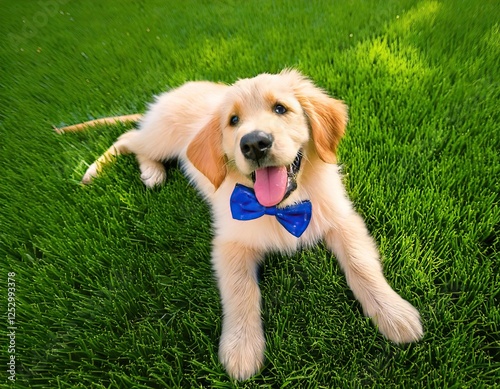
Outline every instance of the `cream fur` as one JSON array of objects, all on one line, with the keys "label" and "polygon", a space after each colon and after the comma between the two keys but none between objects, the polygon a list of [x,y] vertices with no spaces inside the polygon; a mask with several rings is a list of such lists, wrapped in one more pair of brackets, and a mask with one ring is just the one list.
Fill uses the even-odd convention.
[{"label": "cream fur", "polygon": [[[83,179],[88,184],[112,154],[134,153],[139,163],[143,182],[149,187],[163,183],[166,174],[160,161],[179,157],[187,175],[212,207],[214,232],[212,263],[218,281],[223,309],[223,322],[219,353],[221,361],[230,375],[239,380],[247,379],[259,370],[264,360],[265,339],[260,314],[260,292],[256,277],[257,266],[268,251],[291,253],[302,247],[313,246],[322,239],[335,255],[346,275],[347,281],[367,316],[371,317],[384,336],[397,343],[411,342],[421,339],[423,332],[418,311],[391,288],[384,277],[375,242],[370,236],[361,217],[356,213],[344,190],[337,165],[333,164],[336,146],[343,133],[347,118],[346,107],[340,102],[331,98],[295,70],[286,70],[276,75],[263,74],[251,79],[240,80],[231,86],[204,82],[190,82],[157,98],[140,122],[140,128],[126,133],[97,161],[90,166]],[[276,165],[286,165],[292,162],[300,148],[304,155],[296,189],[283,205],[309,199],[314,207],[311,224],[300,238],[293,237],[271,216],[245,222],[233,220],[230,214],[229,199],[236,183],[253,186],[248,176],[254,168],[240,153],[239,141],[243,135],[256,129],[274,134],[272,156]],[[287,115],[278,116],[271,109],[275,99],[288,107]],[[235,114],[241,118],[241,124],[236,129],[228,125],[230,116]],[[206,145],[205,150],[199,150],[197,144]],[[224,163],[221,167],[217,165],[218,158]]]}]

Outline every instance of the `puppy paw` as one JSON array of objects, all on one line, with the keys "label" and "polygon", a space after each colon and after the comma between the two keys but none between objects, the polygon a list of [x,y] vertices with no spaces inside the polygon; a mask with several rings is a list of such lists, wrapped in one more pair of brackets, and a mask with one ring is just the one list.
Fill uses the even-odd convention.
[{"label": "puppy paw", "polygon": [[262,366],[264,361],[265,340],[262,329],[252,330],[238,330],[227,333],[223,332],[220,343],[219,356],[221,362],[224,366],[227,372],[231,377],[240,381],[246,380],[258,372]]},{"label": "puppy paw", "polygon": [[149,188],[152,188],[156,186],[163,184],[166,178],[166,174],[165,169],[161,163],[152,161],[145,163],[141,163],[140,167],[141,173],[141,179],[145,186]]},{"label": "puppy paw", "polygon": [[86,185],[91,183],[93,179],[93,178],[97,177],[98,173],[98,170],[97,165],[95,162],[89,166],[82,179],[81,182]]},{"label": "puppy paw", "polygon": [[420,340],[423,336],[423,329],[418,310],[408,302],[395,293],[395,296],[384,302],[383,307],[378,310],[375,314],[371,315],[372,319],[377,326],[380,332],[388,339],[396,343],[408,343]]}]

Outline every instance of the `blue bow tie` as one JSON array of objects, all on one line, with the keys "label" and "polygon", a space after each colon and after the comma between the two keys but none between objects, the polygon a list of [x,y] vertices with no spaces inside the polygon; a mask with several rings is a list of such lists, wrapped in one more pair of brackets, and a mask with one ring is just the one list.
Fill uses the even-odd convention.
[{"label": "blue bow tie", "polygon": [[235,188],[230,199],[230,206],[233,219],[245,221],[259,218],[266,214],[275,216],[278,222],[289,232],[297,238],[301,236],[308,226],[312,215],[312,206],[310,201],[308,200],[282,208],[277,208],[276,206],[266,207],[260,204],[257,199],[253,190],[240,184],[236,184]]}]

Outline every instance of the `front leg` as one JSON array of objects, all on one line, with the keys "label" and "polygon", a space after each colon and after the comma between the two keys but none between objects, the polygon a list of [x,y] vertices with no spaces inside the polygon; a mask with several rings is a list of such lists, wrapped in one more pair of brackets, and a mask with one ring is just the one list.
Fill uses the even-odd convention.
[{"label": "front leg", "polygon": [[257,268],[261,257],[259,252],[235,242],[222,242],[216,239],[214,244],[212,260],[220,292],[223,312],[222,329],[219,352],[219,357],[230,376],[239,380],[244,380],[255,374],[262,366],[264,359],[265,341],[261,317],[261,298],[257,278]]},{"label": "front leg", "polygon": [[373,239],[369,234],[362,218],[353,211],[348,216],[326,234],[325,240],[328,248],[334,252],[345,274],[347,282],[363,309],[365,315],[371,317],[383,335],[392,341],[398,343],[406,343],[416,341],[422,338],[423,331],[418,311],[408,302],[399,296],[388,284],[383,274],[376,245]]}]

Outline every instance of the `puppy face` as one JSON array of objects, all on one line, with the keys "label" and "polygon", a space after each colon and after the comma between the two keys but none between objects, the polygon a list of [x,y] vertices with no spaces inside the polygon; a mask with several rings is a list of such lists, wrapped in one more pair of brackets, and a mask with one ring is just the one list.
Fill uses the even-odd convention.
[{"label": "puppy face", "polygon": [[325,163],[336,163],[335,153],[337,145],[344,131],[347,120],[346,106],[341,102],[331,98],[295,70],[286,70],[277,75],[263,74],[253,78],[240,80],[228,89],[222,105],[211,121],[195,138],[188,148],[187,156],[199,171],[210,179],[216,188],[221,184],[229,168],[249,178],[254,182],[254,188],[258,201],[265,206],[277,205],[297,188],[302,158],[310,158],[309,152],[315,154]]},{"label": "puppy face", "polygon": [[309,128],[306,116],[289,83],[284,82],[280,76],[264,74],[254,78],[241,80],[233,85],[227,95],[221,113],[222,141],[223,151],[231,167],[252,179],[257,198],[262,205],[273,206],[284,200],[295,188],[303,151],[309,140]]},{"label": "puppy face", "polygon": [[300,150],[309,142],[309,128],[305,114],[289,83],[285,83],[279,75],[272,75],[264,74],[254,78],[241,80],[234,84],[227,94],[224,106],[221,111],[223,142],[223,150],[229,162],[244,175],[250,175],[260,168],[276,166],[286,166],[292,164]]}]

